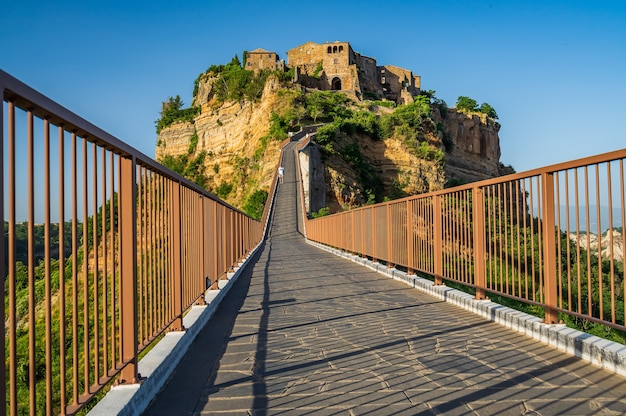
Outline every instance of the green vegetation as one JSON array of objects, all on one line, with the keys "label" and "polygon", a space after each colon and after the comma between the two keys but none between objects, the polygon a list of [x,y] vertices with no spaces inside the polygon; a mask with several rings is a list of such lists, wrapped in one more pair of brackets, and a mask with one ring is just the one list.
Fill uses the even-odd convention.
[{"label": "green vegetation", "polygon": [[[487,286],[507,293],[511,296],[541,301],[543,295],[541,290],[545,277],[542,273],[542,266],[545,259],[542,242],[543,234],[540,230],[540,219],[528,217],[526,224],[505,208],[507,203],[495,197],[490,197],[485,201],[488,208],[486,219],[486,253],[489,253],[485,271]],[[616,323],[624,325],[624,265],[623,261],[598,260],[597,252],[589,252],[569,239],[566,233],[558,231],[557,275],[562,277],[558,289],[563,300],[562,308],[611,322],[614,313]],[[584,318],[559,313],[559,319],[564,321],[569,327],[626,345],[626,333],[611,328]],[[489,293],[489,297],[495,302],[543,318],[545,310],[540,306],[523,303],[506,296]],[[473,258],[468,253],[466,257],[462,255],[452,255],[457,258],[452,262],[445,265],[448,270],[443,274],[452,275],[452,271],[459,263],[472,264]],[[446,203],[448,210],[471,211],[471,200],[468,207],[451,198]],[[450,282],[456,288],[474,294],[475,290]],[[616,289],[614,293],[615,305],[613,309],[611,300],[612,286]],[[457,253],[463,252],[461,246],[448,248]],[[599,310],[602,301],[603,311]],[[576,301],[580,296],[581,302]]]},{"label": "green vegetation", "polygon": [[320,61],[318,64],[311,77],[319,80],[323,71],[323,63]]},{"label": "green vegetation", "polygon": [[[53,387],[51,400],[54,413],[60,413],[60,400],[61,388],[71,395],[71,387],[61,385],[60,363],[62,358],[68,367],[67,380],[74,380],[79,386],[84,384],[83,360],[74,363],[78,368],[77,379],[73,379],[72,366],[74,354],[81,358],[84,350],[83,337],[86,331],[92,337],[94,328],[104,323],[96,323],[93,315],[88,316],[88,326],[84,326],[83,307],[85,303],[93,305],[94,277],[90,271],[86,279],[81,273],[86,253],[94,250],[94,215],[86,219],[86,231],[82,222],[64,222],[63,227],[63,243],[59,244],[59,224],[50,224],[50,260],[48,265],[44,259],[45,233],[43,225],[33,224],[35,254],[32,265],[33,271],[34,304],[30,305],[29,292],[28,223],[15,224],[15,316],[17,324],[15,339],[15,350],[17,374],[16,382],[18,414],[28,414],[29,392],[29,371],[34,365],[37,401],[34,410],[34,414],[45,414],[46,386],[46,333],[46,325],[50,325],[52,337],[51,342],[51,371],[49,375]],[[65,316],[61,319],[59,305],[55,300],[64,295],[67,308],[71,308],[72,300],[74,271],[78,274],[78,293],[82,292],[85,284],[90,286],[88,300],[79,295],[76,307],[78,311],[76,333],[72,332],[73,323],[71,313],[66,312]],[[117,193],[107,202],[105,207],[113,209],[113,225],[109,213],[103,218],[103,207],[97,211],[95,219],[95,229],[96,245],[101,241],[103,220],[106,232],[117,226]],[[49,289],[51,296],[52,320],[46,324],[45,314],[40,312]],[[29,361],[29,336],[33,325],[36,355],[34,363]],[[60,326],[63,319],[67,330],[64,341],[64,357],[60,349]],[[73,229],[77,237],[75,244],[79,249],[74,260],[71,254]],[[29,306],[34,306],[36,312],[36,319],[32,326],[28,321]],[[8,225],[5,221],[4,231],[5,248],[8,240]],[[8,317],[9,296],[5,296],[5,317]],[[9,278],[6,278],[4,288],[6,294],[9,290]],[[5,350],[9,352],[9,341],[8,336],[5,340]],[[65,293],[59,293],[61,280],[65,288]],[[74,349],[74,337],[79,340]],[[6,377],[7,391],[10,378]],[[46,277],[46,267],[51,273]],[[89,369],[93,377],[94,367]],[[83,240],[85,230],[88,238]],[[64,267],[60,271],[61,259]]]},{"label": "green vegetation", "polygon": [[[271,75],[275,76],[282,82],[287,82],[293,79],[293,70],[286,72],[278,70],[273,71],[269,70],[262,70],[255,73],[245,69],[245,61],[243,66],[236,54],[229,63],[225,65],[211,65],[204,73],[200,74],[196,80],[194,87],[194,98],[197,93],[199,84],[204,77],[211,76],[217,78],[213,84],[212,96],[216,98],[218,105],[226,101],[234,101],[239,102],[246,100],[254,102],[258,100],[261,96],[266,83],[267,78]],[[244,59],[247,53],[244,51]]]},{"label": "green vegetation", "polygon": [[216,195],[222,199],[225,199],[232,191],[234,187],[235,186],[231,183],[227,182],[222,182],[215,190]]},{"label": "green vegetation", "polygon": [[[382,201],[385,197],[381,179],[374,168],[364,157],[359,144],[350,138],[357,134],[367,136],[373,140],[384,140],[394,137],[400,139],[411,152],[418,157],[435,163],[443,167],[445,151],[431,144],[426,134],[436,132],[436,125],[432,119],[431,96],[418,96],[413,103],[399,106],[391,113],[378,116],[370,111],[358,109],[348,97],[340,93],[318,91],[304,94],[302,98],[295,100],[295,111],[314,121],[326,121],[325,125],[317,129],[315,139],[325,157],[337,155],[349,163],[357,174],[368,200]],[[394,196],[405,196],[400,183],[407,183],[406,177],[402,180],[397,180],[392,191]]]},{"label": "green vegetation", "polygon": [[352,112],[347,108],[352,102],[345,94],[329,92],[330,91],[317,91],[306,94],[304,97],[304,105],[306,109],[306,113],[316,123],[319,117],[321,121],[329,121],[338,118],[346,118],[350,116]]},{"label": "green vegetation", "polygon": [[157,135],[162,129],[176,122],[193,122],[194,118],[200,113],[200,107],[192,107],[185,109],[182,108],[184,104],[179,95],[175,97],[169,97],[167,101],[162,103],[161,117],[155,122]]},{"label": "green vegetation", "polygon": [[251,193],[246,200],[242,208],[245,213],[251,217],[255,219],[260,220],[262,216],[268,196],[268,192],[264,190],[258,189]]},{"label": "green vegetation", "polygon": [[383,184],[380,176],[376,174],[372,165],[366,161],[358,144],[353,143],[343,147],[340,152],[340,153],[344,160],[350,164],[356,172],[360,182],[368,198],[368,203],[381,202],[383,197]]},{"label": "green vegetation", "polygon": [[330,214],[330,208],[328,207],[323,207],[316,212],[312,212],[311,215],[314,218],[318,218],[326,216]]},{"label": "green vegetation", "polygon": [[181,175],[202,187],[207,187],[208,179],[205,173],[205,160],[207,156],[207,151],[196,152],[199,139],[196,129],[192,134],[186,154],[174,156],[167,154],[157,161],[169,169]]},{"label": "green vegetation", "polygon": [[482,103],[479,107],[476,100],[465,96],[459,96],[457,99],[456,106],[457,110],[467,112],[476,112],[480,113],[485,114],[492,119],[497,120],[498,116],[495,110],[492,106],[487,103]]},{"label": "green vegetation", "polygon": [[387,100],[377,100],[373,101],[373,104],[384,107],[389,108],[396,108],[397,106],[397,104],[395,102]]}]

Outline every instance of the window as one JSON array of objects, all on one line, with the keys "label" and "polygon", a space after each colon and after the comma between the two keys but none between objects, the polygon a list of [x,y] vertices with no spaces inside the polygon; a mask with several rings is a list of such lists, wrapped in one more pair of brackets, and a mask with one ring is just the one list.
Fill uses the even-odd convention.
[{"label": "window", "polygon": [[336,58],[334,58],[333,62],[334,64],[338,64],[338,59]]}]

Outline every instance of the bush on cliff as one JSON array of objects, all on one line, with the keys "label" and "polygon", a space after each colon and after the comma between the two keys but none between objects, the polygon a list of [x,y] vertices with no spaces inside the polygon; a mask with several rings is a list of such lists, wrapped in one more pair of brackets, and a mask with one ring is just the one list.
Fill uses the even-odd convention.
[{"label": "bush on cliff", "polygon": [[160,113],[161,117],[155,122],[157,135],[164,128],[174,123],[183,121],[192,122],[194,118],[200,111],[200,107],[193,107],[182,109],[184,104],[179,95],[175,97],[169,97],[168,100],[162,103],[162,109]]}]

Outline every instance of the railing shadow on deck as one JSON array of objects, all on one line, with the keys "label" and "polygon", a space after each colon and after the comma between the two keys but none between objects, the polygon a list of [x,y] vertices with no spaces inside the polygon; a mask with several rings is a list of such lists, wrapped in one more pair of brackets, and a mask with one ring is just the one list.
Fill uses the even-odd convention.
[{"label": "railing shadow on deck", "polygon": [[[625,331],[625,298],[623,249],[626,238],[625,170],[626,148],[617,151],[525,172],[355,209],[316,219],[304,218],[307,239],[313,244],[457,304],[611,371],[626,375],[626,347],[561,325],[565,319],[597,323],[621,332]],[[489,301],[488,295],[494,295],[536,308],[544,318],[537,318]],[[466,287],[471,295],[446,287],[445,281]]]}]

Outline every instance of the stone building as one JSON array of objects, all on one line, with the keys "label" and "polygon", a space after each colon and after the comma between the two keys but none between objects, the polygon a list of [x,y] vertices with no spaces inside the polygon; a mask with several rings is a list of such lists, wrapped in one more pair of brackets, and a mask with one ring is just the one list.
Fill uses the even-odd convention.
[{"label": "stone building", "polygon": [[284,70],[284,61],[280,61],[277,53],[268,51],[260,48],[250,52],[246,52],[245,58],[245,69],[257,72],[264,69],[275,70]]},{"label": "stone building", "polygon": [[307,87],[323,90],[338,90],[353,94],[359,99],[388,99],[398,103],[407,103],[412,101],[414,96],[420,93],[420,77],[405,69],[394,66],[378,66],[376,60],[354,51],[348,42],[335,41],[322,44],[308,42],[287,51],[287,67],[295,69],[295,81]]}]

